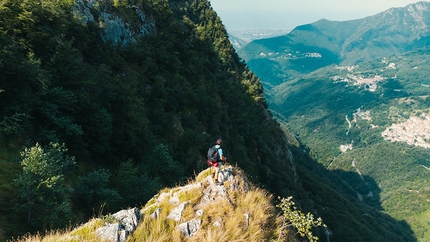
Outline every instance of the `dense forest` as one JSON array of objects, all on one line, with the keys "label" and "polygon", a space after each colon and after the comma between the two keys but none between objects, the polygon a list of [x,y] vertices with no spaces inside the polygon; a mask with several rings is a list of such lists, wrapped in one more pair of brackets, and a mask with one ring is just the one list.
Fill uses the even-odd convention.
[{"label": "dense forest", "polygon": [[[294,196],[300,208],[322,217],[332,234],[329,241],[343,241],[347,238],[357,241],[415,241],[415,237],[406,223],[393,219],[377,209],[356,202],[335,189],[348,189],[327,178],[332,174],[310,158],[291,132],[286,136],[267,108],[259,78],[251,72],[235,52],[220,19],[206,0],[179,1],[153,0],[74,1],[68,0],[0,0],[0,11],[0,188],[0,240],[15,237],[25,233],[64,227],[85,221],[92,216],[97,216],[131,206],[141,206],[163,187],[184,183],[191,176],[207,167],[205,160],[207,150],[219,137],[224,140],[223,147],[230,163],[241,167],[254,183],[281,197]],[[120,27],[112,38],[105,16],[110,16]],[[316,235],[325,240],[325,231],[316,231]],[[92,6],[83,12],[81,6]]]},{"label": "dense forest", "polygon": [[[152,1],[135,2],[156,24],[156,30],[129,43],[117,44],[102,39],[102,27],[90,22],[86,24],[74,12],[74,3],[70,1],[2,0],[0,19],[0,74],[1,120],[0,124],[2,175],[1,223],[3,231],[7,236],[21,234],[29,229],[54,228],[69,222],[63,216],[70,216],[72,221],[85,219],[103,207],[104,212],[123,207],[142,204],[164,186],[170,186],[185,180],[196,171],[206,168],[205,157],[207,149],[220,137],[224,139],[224,148],[230,163],[240,165],[256,180],[282,194],[287,194],[282,188],[289,171],[285,166],[286,159],[279,159],[273,151],[287,152],[283,138],[276,123],[265,109],[266,105],[258,79],[239,59],[228,40],[225,29],[207,1],[180,2]],[[132,24],[139,25],[139,20],[127,1],[115,1],[111,4],[97,6],[99,11],[109,11],[125,18]],[[14,232],[16,225],[22,222],[27,225]],[[13,216],[13,222],[6,222],[6,218],[16,213],[23,214]],[[18,177],[14,176],[21,171],[20,160],[24,172]],[[55,156],[55,162],[47,157]],[[51,176],[59,178],[53,181]]]}]

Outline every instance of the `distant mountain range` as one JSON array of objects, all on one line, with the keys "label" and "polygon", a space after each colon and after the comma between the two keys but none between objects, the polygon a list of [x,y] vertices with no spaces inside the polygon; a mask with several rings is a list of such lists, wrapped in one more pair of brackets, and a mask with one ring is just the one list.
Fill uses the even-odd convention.
[{"label": "distant mountain range", "polygon": [[[253,41],[241,48],[238,52],[256,74],[265,82],[276,84],[313,71],[324,66],[335,64],[349,65],[367,61],[382,57],[401,53],[429,45],[430,41],[429,25],[430,21],[429,2],[420,2],[401,8],[392,8],[384,12],[365,18],[348,21],[331,21],[323,19],[313,23],[299,26],[286,35]],[[266,68],[269,64],[273,68]]]},{"label": "distant mountain range", "polygon": [[284,35],[290,32],[292,30],[290,29],[234,29],[232,30],[228,30],[229,38],[232,44],[235,48],[237,50],[241,48],[248,43],[254,40],[255,40],[274,37]]},{"label": "distant mountain range", "polygon": [[287,35],[252,41],[238,51],[253,72],[259,76],[264,86],[269,108],[285,129],[291,130],[301,143],[299,147],[307,152],[320,163],[336,174],[339,179],[350,188],[347,192],[360,201],[372,206],[379,207],[393,217],[410,225],[419,241],[430,241],[430,190],[428,184],[430,177],[430,128],[430,70],[427,65],[430,58],[430,2],[418,2],[402,8],[394,8],[366,18],[342,22],[323,20],[297,27]]}]

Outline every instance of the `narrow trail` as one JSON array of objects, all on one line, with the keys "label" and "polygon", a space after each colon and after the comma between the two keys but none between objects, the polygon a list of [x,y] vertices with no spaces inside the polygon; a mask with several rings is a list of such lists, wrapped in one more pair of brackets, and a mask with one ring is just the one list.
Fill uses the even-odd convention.
[{"label": "narrow trail", "polygon": [[352,125],[349,119],[348,120],[348,115],[345,115],[345,118],[348,124],[348,129],[346,133],[347,137],[349,133],[349,132],[352,127]]}]

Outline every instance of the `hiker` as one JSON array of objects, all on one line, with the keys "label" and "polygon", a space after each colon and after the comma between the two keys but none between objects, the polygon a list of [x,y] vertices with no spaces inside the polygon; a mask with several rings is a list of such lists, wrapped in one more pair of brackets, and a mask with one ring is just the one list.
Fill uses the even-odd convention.
[{"label": "hiker", "polygon": [[225,157],[222,149],[221,148],[222,143],[222,139],[218,139],[216,142],[216,144],[213,148],[215,149],[214,157],[213,158],[209,157],[210,156],[209,153],[211,152],[208,152],[208,160],[207,161],[210,166],[211,166],[211,170],[212,174],[215,179],[216,183],[216,185],[221,185],[221,184],[218,180],[218,175],[220,167],[222,164],[222,162],[226,162],[227,158]]}]

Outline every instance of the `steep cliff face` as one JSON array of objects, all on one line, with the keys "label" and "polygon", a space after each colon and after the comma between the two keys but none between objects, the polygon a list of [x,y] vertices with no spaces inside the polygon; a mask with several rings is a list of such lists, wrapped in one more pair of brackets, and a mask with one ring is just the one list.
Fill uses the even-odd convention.
[{"label": "steep cliff face", "polygon": [[102,37],[105,42],[110,41],[115,45],[126,45],[148,34],[155,34],[155,23],[154,19],[144,13],[139,6],[130,4],[124,8],[129,9],[133,11],[127,11],[127,18],[120,16],[120,12],[114,10],[116,10],[109,1],[85,0],[75,0],[76,4],[73,8],[85,25],[94,24],[99,26],[102,30]]}]

